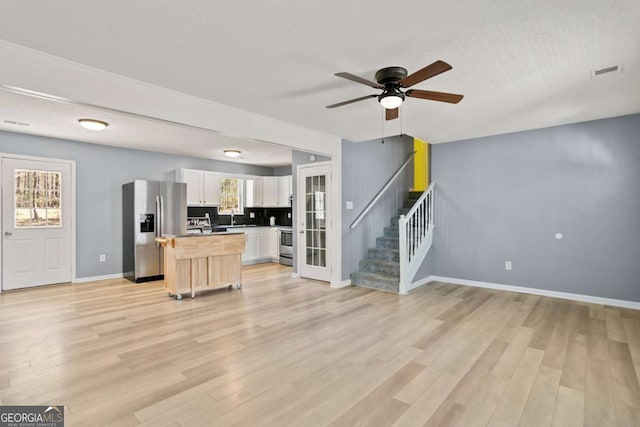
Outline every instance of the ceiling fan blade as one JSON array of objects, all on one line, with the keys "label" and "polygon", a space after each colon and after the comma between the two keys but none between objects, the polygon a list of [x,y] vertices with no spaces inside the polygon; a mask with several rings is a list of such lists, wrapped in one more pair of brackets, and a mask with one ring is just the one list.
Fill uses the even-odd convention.
[{"label": "ceiling fan blade", "polygon": [[410,87],[418,83],[452,69],[452,66],[445,62],[440,60],[435,62],[411,74],[399,81],[400,87]]},{"label": "ceiling fan blade", "polygon": [[405,94],[406,96],[414,98],[418,98],[430,100],[450,103],[457,104],[463,99],[463,95],[448,93],[430,91],[422,90],[408,90]]},{"label": "ceiling fan blade", "polygon": [[378,83],[370,81],[355,75],[345,72],[338,72],[340,73],[335,73],[335,76],[341,77],[343,78],[375,88],[384,89],[384,86]]},{"label": "ceiling fan blade", "polygon": [[386,109],[385,112],[385,118],[387,121],[397,119],[399,115],[399,109],[397,108],[393,109]]},{"label": "ceiling fan blade", "polygon": [[379,95],[369,95],[361,97],[352,99],[338,103],[326,106],[326,108],[332,109],[338,107],[357,102],[362,101],[368,99],[377,97]]}]

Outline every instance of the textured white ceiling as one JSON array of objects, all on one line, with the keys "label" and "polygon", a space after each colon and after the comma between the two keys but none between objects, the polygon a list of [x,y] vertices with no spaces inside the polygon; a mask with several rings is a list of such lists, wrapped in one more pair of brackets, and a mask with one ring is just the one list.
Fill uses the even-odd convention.
[{"label": "textured white ceiling", "polygon": [[[27,0],[0,3],[0,39],[101,69],[355,141],[404,132],[435,143],[640,112],[640,0],[434,1],[414,0],[395,2],[376,0],[350,2],[331,0],[319,2],[274,0],[269,2],[84,0],[47,2]],[[458,105],[410,99],[401,108],[401,119],[383,124],[381,108],[373,99],[328,111],[323,106],[376,91],[333,76],[335,72],[346,71],[371,79],[378,68],[393,65],[403,66],[412,72],[438,59],[451,63],[453,70],[415,86],[416,88],[465,94],[464,100]],[[623,63],[624,73],[591,80],[591,70]]]}]

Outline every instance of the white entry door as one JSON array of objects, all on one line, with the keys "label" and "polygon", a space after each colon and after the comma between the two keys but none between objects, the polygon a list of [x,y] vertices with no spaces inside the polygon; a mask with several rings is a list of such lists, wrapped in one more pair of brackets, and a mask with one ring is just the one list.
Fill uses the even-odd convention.
[{"label": "white entry door", "polygon": [[298,250],[297,255],[299,276],[325,281],[331,281],[331,248],[330,243],[331,227],[329,191],[331,187],[331,166],[327,164],[310,166],[303,166],[298,169],[298,210],[299,233],[297,241]]},{"label": "white entry door", "polygon": [[58,283],[70,282],[72,266],[71,251],[71,191],[71,163],[66,163],[3,157],[2,162],[2,289],[6,290]]}]

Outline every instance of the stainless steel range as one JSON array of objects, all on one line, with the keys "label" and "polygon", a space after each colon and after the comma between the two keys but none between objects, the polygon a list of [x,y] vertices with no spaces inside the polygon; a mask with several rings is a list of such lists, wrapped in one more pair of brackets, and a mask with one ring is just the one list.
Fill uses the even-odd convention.
[{"label": "stainless steel range", "polygon": [[279,260],[280,264],[285,265],[292,266],[293,258],[293,240],[292,242],[293,233],[291,229],[285,228],[281,228],[280,233]]}]

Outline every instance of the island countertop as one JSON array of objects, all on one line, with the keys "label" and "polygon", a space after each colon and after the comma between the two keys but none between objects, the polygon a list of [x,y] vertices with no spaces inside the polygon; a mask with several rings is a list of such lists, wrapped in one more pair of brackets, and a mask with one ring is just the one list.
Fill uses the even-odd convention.
[{"label": "island countertop", "polygon": [[163,234],[163,236],[158,239],[167,238],[172,238],[195,237],[206,237],[222,235],[237,234],[243,234],[243,232],[241,231],[219,231],[221,232],[201,233],[197,233],[177,235],[169,235]]}]

